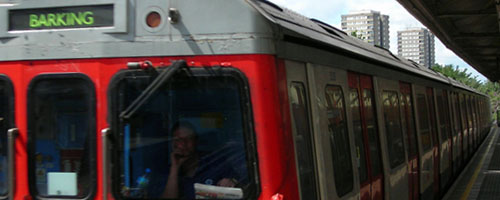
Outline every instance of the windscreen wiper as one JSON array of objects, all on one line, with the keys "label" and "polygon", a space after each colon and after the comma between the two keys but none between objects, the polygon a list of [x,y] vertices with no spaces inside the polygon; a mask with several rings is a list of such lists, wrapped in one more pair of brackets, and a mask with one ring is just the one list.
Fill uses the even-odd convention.
[{"label": "windscreen wiper", "polygon": [[139,108],[147,102],[151,97],[154,94],[175,74],[180,70],[184,68],[188,69],[186,61],[182,60],[178,60],[173,62],[171,66],[164,69],[158,75],[152,82],[124,111],[120,113],[120,120],[127,120],[131,118],[135,114]]}]

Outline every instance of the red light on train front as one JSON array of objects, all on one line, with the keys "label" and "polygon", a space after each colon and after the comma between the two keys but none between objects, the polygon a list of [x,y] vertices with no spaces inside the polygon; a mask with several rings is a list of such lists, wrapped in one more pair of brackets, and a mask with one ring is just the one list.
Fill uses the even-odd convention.
[{"label": "red light on train front", "polygon": [[149,27],[154,28],[158,27],[161,23],[161,15],[157,12],[153,11],[149,13],[148,14],[146,18],[146,23]]}]

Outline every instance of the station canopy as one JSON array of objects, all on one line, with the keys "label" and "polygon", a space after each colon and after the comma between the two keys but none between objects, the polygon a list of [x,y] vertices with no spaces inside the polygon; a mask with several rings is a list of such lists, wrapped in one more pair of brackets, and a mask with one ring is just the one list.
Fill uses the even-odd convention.
[{"label": "station canopy", "polygon": [[434,33],[447,47],[453,51],[470,65],[490,80],[500,82],[500,0],[398,0],[408,11]]}]

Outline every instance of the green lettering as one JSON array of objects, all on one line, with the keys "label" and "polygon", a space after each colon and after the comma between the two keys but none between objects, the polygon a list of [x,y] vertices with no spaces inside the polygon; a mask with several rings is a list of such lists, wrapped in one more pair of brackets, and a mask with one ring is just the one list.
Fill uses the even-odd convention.
[{"label": "green lettering", "polygon": [[74,17],[77,17],[73,14],[75,13],[66,13],[66,21],[68,26],[73,26],[74,24]]},{"label": "green lettering", "polygon": [[50,27],[50,23],[49,25],[46,19],[46,16],[43,14],[42,13],[39,17],[39,23],[44,26],[46,27]]},{"label": "green lettering", "polygon": [[38,21],[38,16],[34,14],[30,14],[29,17],[30,18],[29,25],[31,28],[35,28],[40,27],[40,23]]},{"label": "green lettering", "polygon": [[56,16],[56,20],[57,24],[62,26],[66,26],[66,21],[64,19],[66,15],[66,13],[57,13]]},{"label": "green lettering", "polygon": [[93,12],[89,11],[87,11],[82,14],[83,13],[79,13],[79,15],[83,15],[81,17],[84,24],[88,25],[92,25],[94,23]]},{"label": "green lettering", "polygon": [[77,25],[82,25],[82,20],[74,13],[69,13],[71,14],[71,18],[77,23],[79,24]]},{"label": "green lettering", "polygon": [[47,14],[47,22],[49,25],[50,26],[56,26],[56,27],[60,26],[60,24],[56,22],[56,15],[51,13]]}]

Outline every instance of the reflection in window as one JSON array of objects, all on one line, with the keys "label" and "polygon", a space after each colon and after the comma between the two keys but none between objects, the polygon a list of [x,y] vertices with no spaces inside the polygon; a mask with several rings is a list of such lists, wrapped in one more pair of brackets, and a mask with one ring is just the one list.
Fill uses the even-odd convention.
[{"label": "reflection in window", "polygon": [[404,123],[408,132],[407,134],[408,138],[408,150],[409,148],[408,154],[408,158],[412,158],[417,155],[418,151],[417,146],[416,134],[415,129],[415,122],[413,112],[413,107],[412,103],[411,96],[410,94],[401,94],[401,103],[404,110],[405,114],[403,118],[404,119]]},{"label": "reflection in window", "polygon": [[401,127],[400,114],[398,93],[391,91],[384,91],[382,94],[384,117],[386,132],[387,142],[389,154],[390,165],[392,169],[393,168],[405,162],[405,158],[404,153],[405,151],[403,143],[402,131]]},{"label": "reflection in window", "polygon": [[91,162],[95,157],[94,149],[95,133],[95,92],[92,82],[82,75],[47,75],[35,78],[30,85],[28,108],[28,134],[30,138],[30,173],[34,179],[30,179],[30,184],[35,184],[38,195],[43,196],[64,196],[82,198],[90,194],[93,185],[92,181],[95,177],[95,163]]},{"label": "reflection in window", "polygon": [[344,104],[344,99],[342,91],[339,86],[327,86],[325,94],[326,98],[327,106],[328,130],[330,135],[330,142],[332,150],[334,173],[337,192],[338,196],[342,196],[353,190],[353,174],[351,158],[349,137],[348,136],[347,123]]},{"label": "reflection in window", "polygon": [[[463,133],[466,134],[468,130],[467,118],[467,111],[466,106],[465,95],[460,95],[460,102],[461,114],[462,123]],[[464,141],[464,145],[466,145],[466,141]]]},{"label": "reflection in window", "polygon": [[437,101],[439,121],[440,125],[439,125],[441,133],[441,140],[442,142],[446,142],[448,140],[449,128],[449,120],[448,103],[446,99],[442,95],[438,93],[437,97],[436,95]]},{"label": "reflection in window", "polygon": [[[177,75],[170,80],[153,95],[130,119],[120,122],[117,116],[131,104],[144,90],[151,82],[152,78],[146,74],[137,77],[131,72],[125,72],[112,94],[111,106],[116,103],[113,113],[114,121],[121,134],[119,141],[119,162],[118,169],[120,184],[118,188],[120,196],[127,198],[156,199],[168,199],[175,198],[186,199],[201,198],[209,194],[219,193],[226,195],[217,199],[225,198],[236,199],[250,198],[255,192],[256,188],[253,180],[255,176],[251,170],[251,154],[247,152],[250,121],[248,117],[248,98],[243,89],[245,85],[238,76],[212,75],[201,69],[192,69],[193,75],[187,76]],[[206,193],[211,186],[217,186],[215,191]]]},{"label": "reflection in window", "polygon": [[12,90],[11,85],[7,81],[2,78],[0,81],[0,196],[4,196],[7,195],[8,189],[8,163],[7,159],[8,154],[7,143],[7,132],[10,127],[12,119],[12,111],[11,104],[10,99],[11,101]]},{"label": "reflection in window", "polygon": [[351,111],[353,122],[353,126],[354,130],[353,130],[355,138],[356,149],[358,168],[360,179],[360,183],[364,183],[368,179],[367,170],[367,163],[366,159],[363,132],[362,127],[362,123],[360,114],[361,110],[360,110],[358,90],[355,87],[350,90],[350,104],[349,104]]},{"label": "reflection in window", "polygon": [[299,82],[293,82],[290,89],[290,102],[292,109],[293,118],[295,125],[296,133],[294,136],[295,145],[297,156],[298,169],[299,171],[300,187],[302,199],[316,199],[316,181],[315,177],[312,141],[309,124],[309,113],[307,107],[307,101],[305,89],[303,83]]},{"label": "reflection in window", "polygon": [[430,150],[432,146],[431,138],[430,134],[429,117],[428,106],[427,108],[426,98],[424,94],[417,94],[417,104],[420,129],[421,140],[423,149],[424,152]]},{"label": "reflection in window", "polygon": [[[453,109],[456,111],[452,114],[454,114],[454,121],[455,129],[454,136],[458,136],[462,129],[461,119],[460,114],[461,116],[460,109],[460,105],[458,96],[455,92],[453,95]],[[458,143],[458,138],[457,141]]]},{"label": "reflection in window", "polygon": [[372,91],[368,89],[363,89],[363,97],[364,115],[366,122],[368,137],[370,152],[370,157],[372,172],[372,176],[377,176],[382,174],[382,165],[380,149],[379,136],[377,129],[375,114],[374,102],[373,98]]}]

